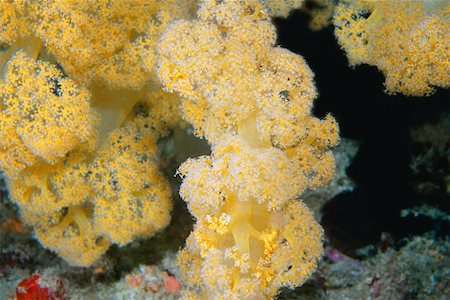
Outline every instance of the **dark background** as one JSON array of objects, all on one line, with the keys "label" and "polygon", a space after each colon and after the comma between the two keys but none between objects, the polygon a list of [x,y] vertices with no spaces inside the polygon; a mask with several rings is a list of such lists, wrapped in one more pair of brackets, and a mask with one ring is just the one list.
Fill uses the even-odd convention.
[{"label": "dark background", "polygon": [[[375,66],[361,65],[350,69],[344,52],[335,39],[332,25],[320,31],[313,31],[308,28],[308,16],[300,12],[295,12],[286,19],[276,19],[275,24],[278,30],[278,44],[304,57],[315,74],[315,79],[319,94],[314,107],[314,114],[319,117],[323,117],[330,112],[338,121],[342,138],[357,139],[362,143],[359,151],[347,171],[348,176],[355,181],[357,188],[352,192],[338,195],[327,203],[323,209],[324,214],[321,221],[332,244],[349,255],[354,254],[353,250],[359,247],[380,242],[381,233],[385,232],[395,241],[404,237],[423,233],[437,228],[436,221],[423,217],[400,218],[400,211],[405,208],[416,206],[428,201],[446,211],[450,211],[445,189],[427,200],[417,192],[413,185],[419,180],[409,167],[414,155],[421,151],[427,151],[410,139],[410,129],[429,123],[436,123],[444,117],[448,122],[450,92],[439,88],[431,97],[408,97],[401,95],[389,95],[384,92],[384,76]],[[436,235],[448,235],[448,226],[440,224],[440,229],[436,231]],[[433,162],[441,168],[448,169],[448,160]],[[446,184],[441,177],[441,184]]]}]

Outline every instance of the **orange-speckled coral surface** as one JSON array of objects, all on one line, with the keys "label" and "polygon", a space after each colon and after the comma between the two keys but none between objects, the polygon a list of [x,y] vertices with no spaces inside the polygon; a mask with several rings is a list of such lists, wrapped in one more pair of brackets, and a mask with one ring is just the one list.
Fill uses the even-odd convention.
[{"label": "orange-speckled coral surface", "polygon": [[0,41],[2,45],[0,56],[0,95],[2,99],[0,106],[0,168],[6,173],[11,199],[19,206],[23,221],[34,227],[34,234],[43,246],[54,251],[73,265],[86,266],[93,265],[111,244],[124,245],[137,238],[149,237],[169,224],[171,208],[170,191],[168,184],[157,168],[155,160],[157,139],[168,132],[178,121],[177,97],[163,92],[153,73],[155,46],[161,32],[175,18],[188,17],[195,6],[194,1],[92,1],[1,1],[0,6]]},{"label": "orange-speckled coral surface", "polygon": [[267,1],[270,14],[263,3],[254,0],[224,1],[205,0],[200,2],[197,19],[172,21],[189,17],[196,6],[193,1],[74,1],[4,1],[0,8],[0,40],[5,46],[0,58],[2,94],[1,119],[1,167],[6,172],[12,200],[18,204],[24,222],[33,226],[35,235],[42,245],[53,250],[73,265],[86,266],[93,265],[111,244],[125,245],[136,238],[149,237],[169,223],[171,209],[170,190],[155,163],[157,139],[178,122],[179,115],[192,125],[197,135],[206,138],[212,145],[213,155],[189,160],[180,167],[179,172],[184,179],[180,192],[197,222],[185,248],[178,257],[185,277],[184,296],[236,299],[272,298],[282,286],[294,287],[302,284],[314,270],[322,252],[322,230],[306,207],[297,198],[304,190],[326,184],[334,175],[334,159],[329,149],[338,143],[338,127],[332,116],[319,120],[311,115],[312,103],[317,94],[313,79],[314,75],[302,57],[275,45],[276,33],[270,18],[274,15],[285,15],[292,9],[299,7],[303,1]]},{"label": "orange-speckled coral surface", "polygon": [[450,19],[450,5],[448,1],[407,0],[403,1],[386,0],[378,1],[356,0],[344,0],[337,6],[334,19],[336,37],[344,50],[346,51],[351,66],[364,63],[376,66],[384,74],[386,90],[390,93],[400,93],[411,96],[431,95],[437,87],[446,88],[450,86]]},{"label": "orange-speckled coral surface", "polygon": [[196,20],[176,22],[165,31],[158,46],[159,58],[157,73],[165,89],[181,94],[181,115],[193,125],[197,135],[205,137],[212,144],[213,155],[189,160],[178,169],[183,179],[180,193],[198,222],[178,258],[187,287],[183,290],[184,297],[195,299],[260,299],[273,297],[281,286],[295,287],[302,284],[314,270],[322,252],[322,230],[306,207],[295,198],[307,188],[313,188],[327,183],[334,176],[334,159],[328,149],[338,142],[338,126],[330,115],[322,121],[311,116],[312,101],[317,95],[313,80],[313,74],[302,57],[275,45],[276,34],[265,7],[256,1],[202,1]]},{"label": "orange-speckled coral surface", "polygon": [[[404,137],[411,123],[421,122],[422,106],[385,105],[395,92],[411,96],[427,96],[450,85],[450,4],[446,0],[154,0],[4,0],[0,2],[0,173],[6,179],[9,198],[19,210],[6,216],[9,221],[0,231],[32,234],[41,245],[63,258],[70,266],[92,267],[82,271],[71,268],[37,263],[16,244],[0,249],[0,292],[15,279],[15,271],[28,264],[21,273],[46,265],[40,276],[47,273],[68,275],[68,292],[86,288],[103,298],[114,298],[177,297],[208,300],[273,299],[284,288],[292,289],[304,284],[313,274],[323,253],[323,229],[303,200],[309,199],[314,211],[323,206],[322,220],[331,244],[339,245],[340,238],[360,246],[381,235],[391,225],[378,222],[380,215],[394,225],[403,212],[405,194],[418,203],[412,185],[418,183],[439,202],[446,180],[429,172],[433,181],[414,181],[402,150],[408,146]],[[358,189],[341,197],[337,191],[345,191],[350,184],[334,182],[334,191],[310,191],[325,186],[335,175],[335,160],[331,149],[339,143],[339,126],[329,110],[338,117],[344,133],[363,139],[361,157],[369,148],[377,158],[366,167],[350,166]],[[322,272],[312,280],[322,295],[344,295],[347,286],[364,287],[367,297],[377,298],[388,282],[418,281],[394,276],[378,277],[379,271],[366,273],[367,264],[357,262],[350,281],[331,282]],[[377,95],[370,90],[369,77],[361,76],[355,85],[339,68],[353,74],[336,45],[336,36],[352,67],[361,63],[376,66],[384,75],[387,94]],[[181,176],[179,193],[184,203],[177,203],[173,226],[165,233],[143,242],[169,225],[173,205],[171,197],[180,181],[167,181],[163,174]],[[142,267],[126,276],[134,264],[148,263],[164,251],[165,258],[158,262],[167,271],[155,277],[151,268]],[[336,34],[327,29],[322,37],[300,29],[308,20],[296,17],[304,13],[310,15],[309,28],[315,30],[328,26],[332,15]],[[440,292],[442,284],[430,268],[423,285]],[[191,133],[205,141],[201,157],[193,157]],[[345,182],[344,170],[354,150],[340,149],[342,165],[337,170]],[[281,25],[279,37],[272,22],[280,23],[293,9],[303,12],[285,22],[289,35]],[[312,112],[318,94],[309,62],[320,75],[321,99]],[[186,243],[177,256],[166,248],[177,249],[192,224],[190,213],[195,222]],[[396,185],[397,180],[405,185],[389,195],[379,187]],[[397,179],[396,159],[401,165],[409,180]],[[345,256],[331,248],[329,260],[337,262]],[[366,109],[359,107],[361,94],[373,104]],[[351,210],[347,209],[365,197],[371,201]],[[276,43],[299,49],[308,60]],[[397,245],[398,237],[387,238],[384,246]],[[367,169],[368,178],[358,178],[360,168]],[[88,278],[75,288],[71,284],[83,276]],[[446,165],[438,150],[436,165]],[[420,162],[415,169],[435,170]],[[322,204],[336,194],[330,206]],[[443,265],[440,252],[434,262]],[[402,298],[420,295],[409,292]],[[47,253],[58,266],[62,263]],[[385,204],[399,200],[395,207]],[[124,284],[136,291],[128,293]],[[295,40],[301,33],[308,38]],[[355,285],[355,278],[366,278]],[[164,294],[156,294],[164,286]],[[177,174],[168,174],[178,167]]]}]

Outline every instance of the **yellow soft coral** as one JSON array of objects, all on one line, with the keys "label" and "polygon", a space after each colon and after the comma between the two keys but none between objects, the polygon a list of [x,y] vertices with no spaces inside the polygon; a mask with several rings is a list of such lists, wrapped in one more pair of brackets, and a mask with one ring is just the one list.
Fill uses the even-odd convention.
[{"label": "yellow soft coral", "polygon": [[312,102],[317,94],[313,82],[313,75],[303,58],[288,51],[274,46],[276,35],[274,29],[261,5],[255,3],[249,4],[247,10],[238,1],[222,3],[223,10],[234,11],[239,15],[239,21],[232,19],[216,9],[205,4],[199,15],[199,20],[190,22],[182,21],[175,23],[163,36],[159,45],[161,59],[157,69],[160,79],[167,90],[179,92],[184,98],[181,104],[182,113],[187,120],[194,125],[197,133],[204,136],[214,144],[218,137],[228,132],[237,132],[240,124],[251,123],[254,128],[255,139],[283,148],[293,146],[299,141],[308,129],[304,121],[309,118]]},{"label": "yellow soft coral", "polygon": [[291,175],[289,171],[289,162],[283,152],[274,148],[253,149],[242,140],[232,136],[224,139],[215,149],[213,157],[203,157],[193,160],[189,160],[182,165],[178,171],[182,174],[190,174],[183,181],[180,193],[189,205],[191,213],[197,218],[216,213],[218,208],[223,204],[226,190],[232,190],[240,200],[258,196],[257,203],[266,205],[268,210],[275,210],[283,206],[285,202],[296,195],[291,184]]},{"label": "yellow soft coral", "polygon": [[62,214],[58,212],[49,213],[44,215],[36,215],[26,209],[21,211],[22,217],[27,223],[34,226],[34,232],[36,237],[44,247],[51,249],[67,261],[70,265],[87,267],[95,263],[101,255],[105,253],[111,244],[97,232],[94,230],[92,222],[92,208],[85,204],[81,206],[72,206],[66,210]]},{"label": "yellow soft coral", "polygon": [[[180,193],[187,202],[192,213],[198,220],[185,249],[179,255],[179,262],[190,289],[190,293],[194,292],[206,298],[217,299],[259,299],[273,296],[282,285],[291,287],[301,285],[316,267],[317,260],[322,252],[321,238],[322,230],[304,205],[294,200],[296,193],[287,157],[281,151],[274,148],[253,149],[239,137],[229,137],[214,148],[212,156],[190,160],[181,166],[180,171],[184,179]],[[196,262],[200,258],[201,263]]]},{"label": "yellow soft coral", "polygon": [[[83,82],[88,82],[95,77],[102,78],[111,86],[140,88],[149,79],[149,72],[142,66],[139,48],[146,47],[151,48],[158,36],[158,32],[167,25],[166,20],[159,17],[160,10],[171,10],[172,1],[144,1],[140,0],[126,1],[114,1],[45,1],[40,5],[38,14],[40,22],[36,26],[36,35],[43,39],[46,46],[72,77]],[[142,36],[148,34],[147,38]]]},{"label": "yellow soft coral", "polygon": [[292,11],[296,10],[300,10],[307,13],[310,17],[309,27],[313,30],[318,30],[322,29],[330,24],[334,10],[335,4],[335,0],[264,0],[261,2],[265,3],[271,16],[276,17],[286,18]]},{"label": "yellow soft coral", "polygon": [[306,5],[301,6],[301,11],[305,12],[310,16],[309,27],[313,30],[317,31],[323,29],[331,24],[334,11],[337,1],[333,0],[310,0],[306,2]]},{"label": "yellow soft coral", "polygon": [[178,96],[163,92],[152,76],[156,43],[161,31],[174,18],[189,16],[195,1],[154,0],[112,1],[71,1],[1,1],[0,6],[0,40],[2,48],[0,54],[0,70],[4,72],[0,82],[2,102],[0,106],[0,168],[6,172],[11,198],[19,206],[24,222],[34,226],[36,236],[43,246],[53,250],[74,265],[87,266],[92,264],[113,244],[125,245],[134,239],[150,237],[169,223],[171,207],[169,186],[157,169],[155,162],[157,138],[166,134],[178,121]]},{"label": "yellow soft coral", "polygon": [[275,46],[276,34],[263,5],[255,0],[224,1],[204,0],[199,8],[197,20],[176,22],[165,31],[158,46],[159,58],[157,72],[165,88],[181,94],[181,115],[193,125],[198,135],[206,137],[213,147],[212,155],[188,160],[178,169],[183,178],[180,193],[197,222],[184,250],[178,256],[187,287],[184,291],[185,298],[200,299],[260,299],[273,297],[281,286],[293,287],[302,284],[315,268],[317,260],[322,252],[321,239],[322,231],[310,213],[296,198],[306,188],[315,188],[328,182],[334,176],[334,159],[328,149],[338,142],[338,126],[331,115],[320,121],[311,115],[312,102],[317,93],[313,81],[313,74],[302,57]]},{"label": "yellow soft coral", "polygon": [[156,137],[149,116],[144,117],[136,112],[123,126],[111,132],[103,146],[97,152],[89,151],[71,152],[59,163],[53,165],[43,164],[28,168],[20,180],[9,180],[8,184],[12,199],[19,205],[24,222],[34,226],[36,236],[43,246],[55,251],[71,264],[81,266],[88,266],[94,263],[108,248],[110,244],[124,245],[137,238],[150,237],[167,225],[170,219],[171,204],[169,186],[157,169],[154,160],[156,149]]},{"label": "yellow soft coral", "polygon": [[317,95],[313,80],[314,75],[302,57],[294,54],[285,49],[274,46],[276,34],[262,6],[256,2],[251,1],[245,6],[239,1],[226,1],[215,7],[214,2],[205,1],[199,13],[199,21],[181,21],[174,24],[164,33],[159,45],[160,59],[157,72],[166,90],[179,92],[184,97],[181,101],[181,111],[186,120],[193,124],[197,134],[205,136],[211,143],[216,144],[224,134],[235,133],[245,136],[248,142],[254,145],[274,146],[285,151],[292,163],[292,167],[297,169],[297,192],[301,193],[313,179],[307,179],[314,173],[311,168],[305,168],[306,158],[302,161],[302,157],[308,156],[322,162],[321,164],[308,163],[317,167],[322,181],[316,180],[315,187],[325,183],[333,176],[334,162],[330,153],[326,154],[327,158],[322,160],[328,148],[336,145],[338,138],[338,127],[331,116],[320,122],[311,116],[312,101]]},{"label": "yellow soft coral", "polygon": [[98,158],[92,162],[89,180],[97,193],[96,204],[94,210],[94,223],[100,232],[113,242],[122,245],[126,244],[138,237],[150,237],[157,231],[167,226],[170,219],[171,204],[169,187],[158,172],[152,159],[156,151],[156,138],[153,134],[148,122],[144,119],[139,118],[110,134],[108,143],[98,153]]},{"label": "yellow soft coral", "polygon": [[26,172],[21,173],[21,178],[16,180],[9,180],[8,184],[11,198],[18,204],[21,209],[27,209],[37,215],[42,215],[59,211],[65,207],[80,205],[88,199],[92,198],[93,194],[92,189],[85,180],[85,175],[88,171],[85,161],[85,153],[71,153],[59,162],[53,165],[42,163],[36,165],[28,168]]},{"label": "yellow soft coral", "polygon": [[292,10],[299,9],[304,4],[305,0],[264,0],[261,2],[264,2],[268,8],[269,12],[272,16],[286,18]]},{"label": "yellow soft coral", "polygon": [[30,34],[30,29],[29,22],[30,18],[28,8],[29,10],[28,1],[26,0],[22,0],[16,1],[10,0],[0,1],[0,42],[10,44],[21,37],[24,37]]},{"label": "yellow soft coral", "polygon": [[0,42],[11,44],[20,39],[26,39],[31,36],[39,38],[47,50],[58,63],[63,67],[65,72],[76,81],[88,85],[92,80],[104,82],[111,86],[118,88],[130,88],[139,89],[149,80],[153,67],[153,51],[146,51],[144,58],[142,49],[152,50],[161,32],[172,19],[187,17],[195,6],[194,0],[187,0],[181,3],[173,0],[139,0],[125,1],[121,0],[107,1],[81,1],[77,0],[63,1],[46,1],[23,1],[5,2],[0,5],[0,18],[3,22],[0,28]]},{"label": "yellow soft coral", "polygon": [[435,91],[435,87],[446,88],[450,86],[450,37],[448,33],[450,29],[450,5],[445,1],[414,1],[410,0],[402,1],[385,0],[379,1],[355,0],[347,0],[341,2],[336,9],[334,20],[336,28],[335,33],[342,48],[346,51],[351,66],[364,63],[377,66],[380,71],[385,75],[387,93],[401,93],[412,96],[430,95]]},{"label": "yellow soft coral", "polygon": [[[166,89],[177,92],[186,97],[181,104],[181,110],[187,120],[193,124],[198,134],[205,135],[212,143],[221,135],[228,131],[237,129],[237,124],[257,109],[257,100],[260,94],[254,87],[254,81],[264,81],[259,66],[263,56],[272,49],[276,37],[274,29],[261,5],[256,3],[246,11],[239,1],[225,2],[219,5],[224,8],[219,11],[213,6],[212,1],[207,6],[205,2],[199,13],[199,20],[191,22],[180,21],[171,26],[160,41],[159,50],[161,54],[158,69],[159,76]],[[233,12],[244,15],[237,24],[233,18]]]},{"label": "yellow soft coral", "polygon": [[95,136],[95,128],[97,121],[97,116],[90,106],[90,93],[84,88],[79,87],[71,80],[65,77],[56,67],[51,64],[34,60],[21,51],[17,51],[6,66],[3,78],[0,82],[0,95],[2,99],[0,106],[0,168],[4,170],[9,177],[17,177],[18,173],[28,166],[34,165],[42,160],[52,164],[63,157],[71,150],[78,147]]}]

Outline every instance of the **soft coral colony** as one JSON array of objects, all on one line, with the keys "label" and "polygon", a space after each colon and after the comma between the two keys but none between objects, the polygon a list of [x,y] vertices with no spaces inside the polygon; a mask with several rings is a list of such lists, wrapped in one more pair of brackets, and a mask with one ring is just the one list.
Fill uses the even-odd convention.
[{"label": "soft coral colony", "polygon": [[197,221],[184,249],[179,253],[179,263],[187,286],[184,291],[185,298],[200,299],[252,299],[271,298],[281,286],[295,287],[302,284],[316,267],[316,263],[322,252],[322,230],[306,207],[296,198],[305,188],[323,185],[333,177],[334,158],[328,149],[336,144],[338,139],[337,125],[331,115],[322,121],[311,116],[312,101],[316,96],[312,73],[303,58],[285,49],[275,46],[276,33],[264,6],[255,1],[203,1],[196,20],[175,22],[163,34],[158,49],[160,58],[157,72],[165,88],[181,95],[181,113],[194,127],[198,135],[206,137],[212,146],[212,155],[188,160],[178,169],[183,179],[180,193]]},{"label": "soft coral colony", "polygon": [[34,227],[35,235],[42,245],[56,252],[72,265],[87,266],[92,264],[113,244],[125,245],[137,237],[149,237],[166,226],[170,219],[171,203],[169,185],[158,170],[155,161],[157,137],[165,134],[178,118],[176,97],[163,92],[153,76],[154,48],[160,33],[172,19],[187,18],[195,5],[189,2],[181,3],[174,1],[120,1],[2,1],[0,5],[0,40],[4,46],[0,59],[2,71],[0,117],[0,168],[6,173],[11,199],[18,204],[24,222]]},{"label": "soft coral colony", "polygon": [[342,0],[336,8],[333,21],[335,26],[335,33],[339,43],[346,52],[351,66],[364,63],[376,66],[385,75],[385,86],[388,93],[400,93],[410,96],[419,96],[430,95],[435,92],[436,87],[446,88],[450,87],[450,3],[446,0],[406,0],[402,1],[384,0],[377,1],[367,0]]},{"label": "soft coral colony", "polygon": [[[36,238],[46,247],[53,250],[73,265],[90,266],[114,243],[124,245],[138,237],[148,237],[167,225],[171,208],[169,187],[155,166],[156,139],[177,121],[177,98],[161,91],[153,74],[156,41],[171,19],[188,18],[195,5],[168,1],[92,1],[36,2],[1,2],[1,40],[6,46],[2,53],[1,157],[0,164],[7,176],[11,199],[19,205],[23,221],[33,226]],[[180,256],[182,269],[188,268],[183,258],[215,275],[191,285],[203,270],[192,269],[196,277],[186,277],[187,293],[196,292],[203,295],[270,296],[282,285],[296,285],[304,281],[314,268],[321,251],[321,230],[305,206],[293,199],[307,186],[319,185],[331,178],[333,159],[326,149],[337,141],[337,129],[332,117],[323,122],[310,117],[309,112],[315,93],[311,72],[301,58],[283,49],[274,47],[275,31],[262,5],[256,2],[225,1],[220,5],[211,0],[201,3],[198,20],[174,23],[160,42],[158,74],[168,91],[176,91],[182,96],[181,113],[213,146],[214,155],[187,162],[179,169],[185,178],[181,193],[199,222]],[[242,73],[241,82],[235,74]]]},{"label": "soft coral colony", "polygon": [[[275,45],[276,31],[270,20],[272,15],[285,15],[291,9],[300,7],[303,1],[210,0],[112,1],[22,1],[0,2],[0,41],[3,46],[0,56],[1,79],[0,128],[0,167],[6,174],[11,198],[19,207],[23,221],[34,227],[35,235],[42,245],[56,252],[72,265],[87,266],[94,264],[111,244],[124,245],[137,238],[149,237],[169,223],[171,207],[170,188],[155,164],[157,138],[167,134],[180,118],[192,124],[196,134],[208,140],[212,149],[212,155],[187,160],[178,170],[183,180],[180,193],[197,222],[178,258],[184,281],[183,297],[197,299],[257,299],[273,297],[281,286],[293,287],[301,285],[313,271],[322,253],[322,229],[308,209],[298,198],[305,189],[325,185],[334,176],[334,159],[330,149],[338,143],[338,126],[331,115],[320,120],[310,114],[316,94],[312,72],[302,57]],[[377,35],[361,44],[353,19],[344,21],[348,10],[366,10],[353,7],[357,1],[343,1],[334,20],[342,34],[337,32],[339,40],[348,51],[352,64],[363,62],[376,64],[389,74],[379,63],[388,59],[368,60],[371,44],[377,45]],[[447,86],[448,78],[440,84],[441,75],[424,73],[422,91],[430,94],[430,86]],[[395,74],[392,88],[396,90],[404,78]],[[352,37],[361,47],[354,51],[347,45]],[[316,0],[326,4],[326,17],[333,6],[329,0]],[[370,21],[388,24],[387,15]],[[316,16],[317,28],[326,21],[323,16]],[[448,75],[448,68],[439,65],[434,69]],[[427,24],[439,26],[439,20],[432,19]],[[376,12],[376,6],[367,4]]]}]

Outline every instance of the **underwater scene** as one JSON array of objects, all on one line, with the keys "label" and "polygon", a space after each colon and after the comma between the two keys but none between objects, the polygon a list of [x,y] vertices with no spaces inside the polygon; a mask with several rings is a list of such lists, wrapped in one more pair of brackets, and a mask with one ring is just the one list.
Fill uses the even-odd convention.
[{"label": "underwater scene", "polygon": [[137,299],[235,300],[284,299],[327,300],[381,300],[450,299],[450,0],[194,0],[0,0],[0,300]]}]

